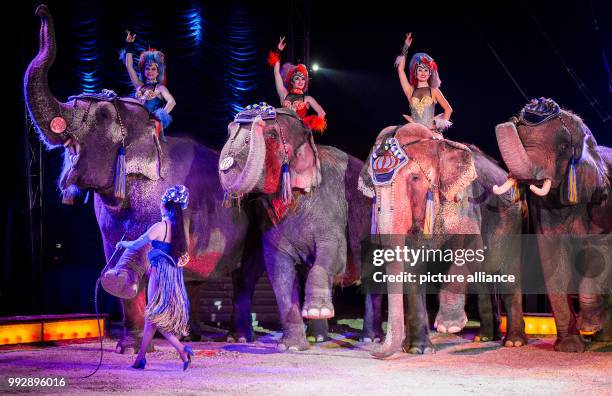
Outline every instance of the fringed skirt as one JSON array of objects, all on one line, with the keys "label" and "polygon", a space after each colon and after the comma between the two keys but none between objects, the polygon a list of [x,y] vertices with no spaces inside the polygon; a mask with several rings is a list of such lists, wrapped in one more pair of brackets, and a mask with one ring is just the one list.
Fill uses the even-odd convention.
[{"label": "fringed skirt", "polygon": [[147,304],[145,314],[146,318],[160,330],[171,333],[178,337],[189,335],[189,300],[185,286],[182,268],[176,266],[175,261],[169,256],[163,252],[151,252],[149,257],[151,266],[157,268],[157,288],[152,298]]}]

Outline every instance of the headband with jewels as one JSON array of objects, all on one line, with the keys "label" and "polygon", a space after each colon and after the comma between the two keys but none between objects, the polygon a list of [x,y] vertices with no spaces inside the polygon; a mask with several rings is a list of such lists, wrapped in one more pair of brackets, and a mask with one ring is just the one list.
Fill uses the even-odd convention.
[{"label": "headband with jewels", "polygon": [[560,111],[559,105],[552,99],[542,97],[538,99],[532,99],[521,111],[519,117],[520,121],[528,125],[538,125],[550,119],[559,115]]},{"label": "headband with jewels", "polygon": [[265,102],[261,102],[256,104],[250,105],[245,108],[237,114],[234,118],[234,122],[241,123],[251,123],[258,115],[264,120],[271,120],[276,119],[276,111],[274,107],[269,105]]},{"label": "headband with jewels", "polygon": [[175,185],[175,186],[168,188],[164,194],[161,201],[165,204],[169,202],[172,202],[180,204],[182,210],[186,209],[189,203],[189,191],[187,187],[183,185]]}]

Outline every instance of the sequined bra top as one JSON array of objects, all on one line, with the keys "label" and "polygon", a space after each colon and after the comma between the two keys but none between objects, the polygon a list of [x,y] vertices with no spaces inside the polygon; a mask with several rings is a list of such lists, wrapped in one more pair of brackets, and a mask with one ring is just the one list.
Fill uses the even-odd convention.
[{"label": "sequined bra top", "polygon": [[414,89],[410,102],[411,115],[415,122],[422,124],[429,128],[433,128],[434,126],[435,101],[433,100],[430,87],[421,87]]},{"label": "sequined bra top", "polygon": [[293,110],[297,113],[300,118],[304,118],[307,114],[310,104],[305,101],[305,94],[295,94],[289,93],[285,98],[282,104],[283,108],[288,108]]},{"label": "sequined bra top", "polygon": [[135,96],[147,109],[150,113],[154,113],[156,110],[165,106],[165,101],[159,92],[160,91],[156,91],[157,84],[145,84],[136,89]]}]

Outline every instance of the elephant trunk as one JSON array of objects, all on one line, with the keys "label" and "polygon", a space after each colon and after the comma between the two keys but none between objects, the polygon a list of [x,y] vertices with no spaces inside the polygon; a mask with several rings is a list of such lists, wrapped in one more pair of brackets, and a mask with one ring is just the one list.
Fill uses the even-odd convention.
[{"label": "elephant trunk", "polygon": [[515,124],[511,122],[507,122],[496,126],[496,135],[500,151],[504,161],[508,167],[510,171],[516,178],[525,180],[534,178],[534,166],[525,149],[518,134]]},{"label": "elephant trunk", "polygon": [[[66,116],[71,115],[71,110],[64,104],[60,102],[52,95],[48,83],[48,72],[55,59],[56,53],[56,44],[53,20],[46,5],[40,5],[35,12],[41,19],[39,52],[29,65],[24,77],[24,93],[29,113],[41,137],[49,144],[53,146],[63,144],[66,138],[57,131],[62,132],[62,121],[66,124]],[[54,128],[55,132],[51,130],[51,121],[56,117],[64,117],[64,120],[58,120],[58,126]]]},{"label": "elephant trunk", "polygon": [[263,137],[263,131],[266,123],[261,120],[257,120],[252,123],[248,136],[248,149],[247,158],[241,170],[239,169],[240,165],[236,161],[231,150],[233,140],[231,137],[222,150],[220,158],[219,171],[220,180],[224,190],[231,193],[242,194],[252,191],[261,177],[263,171],[265,156],[265,141]]}]

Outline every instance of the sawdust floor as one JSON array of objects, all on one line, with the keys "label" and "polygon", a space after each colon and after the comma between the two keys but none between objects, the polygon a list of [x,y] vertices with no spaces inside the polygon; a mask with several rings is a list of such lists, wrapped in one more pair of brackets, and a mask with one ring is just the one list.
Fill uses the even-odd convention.
[{"label": "sawdust floor", "polygon": [[[256,343],[232,344],[217,342],[190,342],[197,354],[190,368],[183,373],[177,353],[164,339],[155,339],[156,351],[147,355],[148,364],[144,371],[129,368],[135,355],[114,353],[115,340],[105,340],[102,368],[93,376],[86,379],[79,378],[91,373],[99,361],[99,342],[76,343],[44,347],[23,347],[19,350],[0,350],[0,394],[31,392],[39,394],[147,394],[300,395],[334,395],[339,394],[362,395],[394,394],[411,395],[470,394],[605,395],[612,395],[612,346],[591,344],[588,352],[581,354],[560,353],[552,351],[553,337],[531,338],[528,346],[520,348],[503,348],[497,343],[472,343],[469,334],[458,336],[433,333],[432,338],[437,350],[434,355],[416,356],[402,353],[382,362],[369,356],[369,345],[357,342],[358,333],[332,333],[332,339],[303,352],[277,353],[274,342],[280,335],[277,331],[261,335]],[[8,377],[64,377],[67,385],[62,388],[8,388]]]}]

